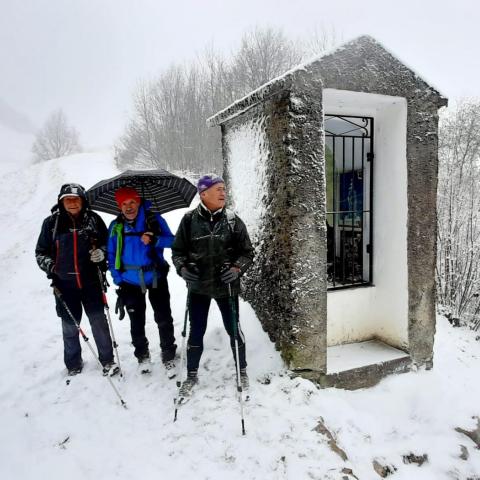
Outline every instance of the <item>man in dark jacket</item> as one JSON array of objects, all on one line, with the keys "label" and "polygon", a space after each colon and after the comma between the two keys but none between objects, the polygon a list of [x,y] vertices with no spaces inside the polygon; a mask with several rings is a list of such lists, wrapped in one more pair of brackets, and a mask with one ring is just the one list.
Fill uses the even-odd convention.
[{"label": "man in dark jacket", "polygon": [[[203,339],[207,326],[207,319],[211,298],[215,299],[221,312],[224,325],[229,337],[236,363],[234,322],[230,294],[232,295],[238,322],[238,295],[240,287],[240,276],[247,270],[253,259],[253,250],[245,224],[238,216],[225,208],[226,191],[223,179],[215,175],[206,175],[199,179],[197,188],[202,201],[196,209],[185,214],[181,222],[172,247],[172,258],[178,274],[186,280],[189,291],[189,307],[190,329],[187,351],[187,378],[180,388],[180,396],[184,397],[189,395],[193,387],[197,382],[197,372],[203,349]],[[244,390],[248,388],[248,378],[246,370],[245,341],[239,324],[237,322],[240,377]]]},{"label": "man in dark jacket", "polygon": [[145,295],[147,291],[159,332],[162,360],[167,370],[169,378],[173,378],[175,371],[174,359],[176,348],[167,277],[169,267],[163,256],[164,248],[170,248],[174,238],[164,218],[148,210],[149,202],[143,202],[136,190],[127,186],[116,190],[115,195],[121,214],[109,226],[108,255],[108,264],[114,282],[118,287],[119,302],[125,306],[130,318],[132,343],[135,349],[134,354],[140,364],[150,361],[149,344],[145,334],[145,318],[146,308]]},{"label": "man in dark jacket", "polygon": [[[82,314],[82,305],[89,320],[101,363],[104,367],[104,374],[115,375],[118,371],[118,366],[114,363],[111,337],[105,313],[99,274],[99,269],[106,269],[105,256],[107,236],[107,229],[101,217],[89,208],[84,188],[78,184],[70,183],[62,186],[58,198],[58,203],[52,210],[52,214],[44,220],[35,251],[37,263],[61,294],[64,301],[79,324]],[[62,321],[64,348],[64,359],[69,375],[74,375],[82,372],[83,364],[78,330],[73,320],[56,296],[56,312]]]}]

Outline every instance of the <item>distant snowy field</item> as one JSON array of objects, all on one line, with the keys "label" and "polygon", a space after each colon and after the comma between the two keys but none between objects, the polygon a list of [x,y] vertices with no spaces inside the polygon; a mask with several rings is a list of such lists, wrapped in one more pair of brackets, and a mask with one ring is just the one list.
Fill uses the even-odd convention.
[{"label": "distant snowy field", "polygon": [[[309,381],[291,378],[248,304],[240,303],[241,324],[246,336],[252,399],[245,406],[247,436],[241,436],[239,409],[234,387],[234,366],[217,307],[212,306],[200,372],[201,382],[191,401],[180,409],[178,421],[173,424],[175,381],[167,379],[159,360],[158,334],[150,312],[146,325],[154,362],[152,376],[139,374],[130,341],[128,318],[120,322],[113,313],[115,294],[112,287],[108,295],[125,378],[113,378],[129,409],[122,409],[108,382],[102,377],[90,352],[84,347],[85,370],[67,386],[62,357],[61,328],[48,282],[35,263],[34,248],[43,218],[47,216],[62,183],[74,180],[88,188],[99,180],[116,174],[110,150],[93,154],[78,154],[13,171],[1,170],[0,189],[3,202],[0,217],[3,233],[0,240],[1,317],[0,322],[0,478],[9,480],[144,479],[301,479],[380,479],[371,466],[374,459],[398,469],[389,478],[411,480],[469,479],[480,476],[480,452],[469,438],[453,430],[457,427],[473,430],[480,411],[480,345],[471,331],[450,328],[444,317],[438,317],[434,369],[389,377],[374,388],[352,392],[336,389],[319,390]],[[186,295],[184,283],[173,271],[169,276],[177,341],[179,345]],[[330,449],[327,438],[314,430],[321,418],[349,459],[345,461]],[[423,466],[402,463],[403,454],[429,455]],[[165,215],[172,229],[176,229],[184,211],[178,211]],[[469,460],[460,459],[461,444],[468,449]],[[87,318],[81,322],[90,335]],[[114,217],[103,215],[107,224]]]}]

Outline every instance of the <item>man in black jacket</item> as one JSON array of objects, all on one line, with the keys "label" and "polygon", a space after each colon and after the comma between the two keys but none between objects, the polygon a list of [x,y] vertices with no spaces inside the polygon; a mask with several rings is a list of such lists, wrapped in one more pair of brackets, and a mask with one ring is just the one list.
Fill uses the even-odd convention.
[{"label": "man in black jacket", "polygon": [[[245,224],[238,216],[225,208],[226,191],[223,179],[215,175],[206,175],[199,179],[197,188],[200,196],[201,202],[197,208],[184,215],[172,246],[172,259],[178,274],[184,278],[189,289],[189,307],[190,329],[187,352],[187,378],[180,389],[180,396],[184,397],[189,395],[193,387],[197,382],[197,372],[203,349],[203,338],[206,330],[209,307],[212,297],[216,301],[221,312],[225,328],[229,336],[235,361],[235,342],[234,321],[230,296],[232,294],[238,321],[238,295],[240,288],[240,276],[247,270],[253,259],[253,250]],[[240,378],[244,389],[248,389],[248,377],[246,372],[245,341],[239,322],[238,327],[238,339]]]},{"label": "man in black jacket", "polygon": [[[58,198],[58,204],[52,208],[52,214],[44,220],[35,251],[37,263],[61,293],[63,300],[79,324],[82,314],[82,306],[89,319],[104,375],[115,375],[118,371],[118,367],[113,360],[112,343],[103,304],[102,291],[99,275],[99,267],[103,272],[106,267],[105,257],[106,243],[108,234],[107,229],[101,217],[89,208],[84,188],[78,184],[70,183],[62,186]],[[56,313],[62,320],[62,326],[64,346],[64,361],[70,376],[82,372],[83,364],[78,330],[70,316],[56,296]]]}]

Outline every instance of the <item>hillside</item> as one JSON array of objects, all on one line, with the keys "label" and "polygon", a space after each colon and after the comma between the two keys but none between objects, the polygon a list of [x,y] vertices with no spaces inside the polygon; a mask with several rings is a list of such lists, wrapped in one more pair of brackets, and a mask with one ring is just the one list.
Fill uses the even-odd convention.
[{"label": "hillside", "polygon": [[[353,392],[335,389],[320,390],[308,381],[291,377],[248,304],[241,302],[240,317],[246,338],[252,398],[245,407],[246,437],[241,436],[239,409],[234,386],[234,364],[217,307],[212,306],[199,376],[201,384],[189,403],[180,408],[178,421],[173,424],[175,381],[168,380],[159,359],[158,333],[150,312],[146,322],[154,362],[152,375],[141,375],[131,348],[128,319],[121,321],[111,311],[125,378],[112,379],[129,407],[123,410],[106,380],[102,377],[90,352],[84,347],[85,371],[68,383],[62,359],[61,327],[48,281],[35,263],[34,248],[43,218],[47,216],[62,183],[74,181],[87,187],[116,173],[111,151],[74,155],[12,171],[1,171],[0,191],[8,203],[1,209],[0,274],[2,289],[0,369],[0,476],[4,479],[138,479],[170,478],[204,480],[355,479],[369,480],[381,477],[373,470],[374,459],[395,472],[387,478],[411,480],[480,479],[480,452],[472,441],[454,428],[475,429],[480,413],[480,344],[470,330],[452,329],[443,317],[438,317],[434,369],[389,377],[373,388]],[[176,336],[179,344],[187,291],[183,281],[172,270],[169,279]],[[175,232],[184,210],[165,215],[170,226]],[[428,456],[423,465],[404,463],[404,455]],[[108,296],[112,308],[116,300],[113,287]],[[90,335],[89,322],[84,318],[82,324]],[[108,224],[114,217],[102,215]]]}]

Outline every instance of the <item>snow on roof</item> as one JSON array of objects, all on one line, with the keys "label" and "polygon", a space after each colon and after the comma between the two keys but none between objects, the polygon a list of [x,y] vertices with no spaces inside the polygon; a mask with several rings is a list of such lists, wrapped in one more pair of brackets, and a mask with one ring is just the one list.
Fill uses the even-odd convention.
[{"label": "snow on roof", "polygon": [[388,49],[381,43],[369,35],[362,35],[351,40],[341,45],[313,57],[287,71],[259,87],[215,114],[207,119],[208,126],[216,126],[221,124],[233,117],[242,113],[253,105],[264,99],[272,93],[272,87],[280,83],[287,83],[290,76],[302,70],[308,71],[310,67],[314,66],[326,58],[339,53],[352,47],[353,45],[361,43],[368,43],[373,44],[381,48],[412,72],[415,78],[420,82],[424,83],[426,87],[440,98],[447,99],[438,89],[428,82],[406,63]]},{"label": "snow on roof", "polygon": [[[270,87],[288,78],[292,74],[305,69],[304,65],[302,64],[296,66],[288,71],[264,84],[228,106],[207,119],[207,124],[210,126],[215,126],[226,121],[228,119],[241,113],[252,105],[252,103],[256,103],[266,97],[270,92]],[[254,98],[253,102],[249,101]],[[242,104],[246,104],[243,108]]]}]

